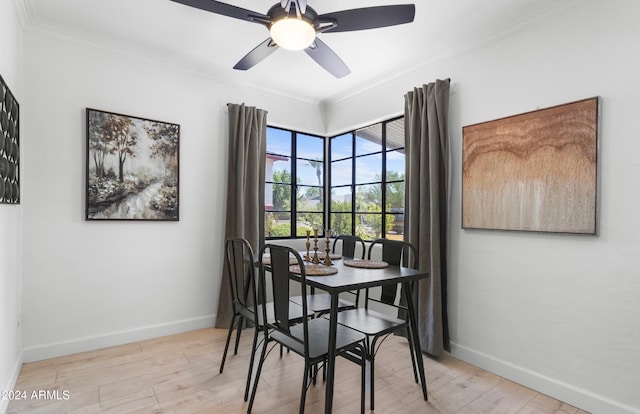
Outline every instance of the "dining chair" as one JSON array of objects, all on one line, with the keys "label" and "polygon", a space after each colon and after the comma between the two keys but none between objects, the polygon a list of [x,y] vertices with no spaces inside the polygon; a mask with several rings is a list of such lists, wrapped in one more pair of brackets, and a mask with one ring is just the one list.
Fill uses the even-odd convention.
[{"label": "dining chair", "polygon": [[[255,327],[248,375],[245,389],[244,400],[247,401],[250,387],[250,377],[255,359],[255,352],[258,344],[259,334],[265,325],[265,321],[274,319],[273,303],[266,301],[258,301],[256,285],[257,281],[255,271],[255,259],[254,252],[250,244],[245,238],[230,237],[225,240],[225,261],[231,294],[232,318],[228,332],[219,372],[223,373],[225,363],[233,331],[237,329],[234,350],[234,355],[237,354],[241,335],[243,328],[250,324]],[[294,323],[299,322],[306,313],[303,313],[302,307],[293,305],[290,309],[289,319]],[[255,306],[261,303],[265,306]],[[307,316],[313,316],[312,312]],[[260,311],[263,307],[265,312]]]},{"label": "dining chair", "polygon": [[[360,237],[351,235],[339,235],[334,239],[331,252],[335,254],[337,245],[341,245],[341,254],[343,257],[354,258],[357,244],[361,246],[361,258],[364,258],[366,250],[365,242]],[[326,314],[330,311],[331,303],[330,295],[325,293],[315,293],[315,289],[311,289],[310,293],[307,297],[309,309],[320,316]],[[338,307],[339,311],[347,309],[353,309],[356,305],[354,302],[340,298]],[[292,296],[290,300],[300,305],[302,302],[301,296]]]},{"label": "dining chair", "polygon": [[[263,327],[265,340],[262,349],[248,407],[248,413],[251,413],[264,361],[268,355],[268,344],[281,345],[304,358],[304,371],[302,379],[299,413],[304,413],[307,389],[315,379],[315,367],[319,364],[324,364],[328,355],[328,341],[330,325],[326,318],[305,318],[298,324],[292,325],[287,317],[290,307],[294,305],[289,299],[290,286],[296,283],[300,285],[303,300],[302,305],[304,315],[308,310],[306,299],[307,283],[305,265],[297,251],[285,246],[266,244],[260,254],[261,259],[259,275],[259,296],[264,299],[266,291],[271,291],[273,297],[275,317]],[[364,414],[365,394],[365,367],[366,363],[365,336],[361,333],[342,325],[337,325],[335,353],[361,366],[361,413]],[[262,258],[268,251],[270,262],[268,269],[262,262]],[[267,271],[271,274],[268,285],[266,275]],[[293,268],[290,262],[290,256],[294,257]]]},{"label": "dining chair", "polygon": [[363,239],[358,236],[342,234],[337,236],[334,240],[332,247],[332,253],[336,253],[336,247],[341,244],[341,256],[351,258],[356,258],[356,250],[357,246],[360,246],[361,255],[360,259],[364,259],[366,251],[366,247]]},{"label": "dining chair", "polygon": [[[375,355],[386,337],[391,334],[400,332],[408,337],[410,327],[406,308],[399,296],[400,287],[396,284],[374,289],[365,289],[364,303],[360,307],[343,311],[338,313],[338,323],[356,330],[366,335],[366,342],[367,358],[370,364],[370,409],[374,411],[374,391]],[[400,266],[417,268],[417,253],[415,247],[410,243],[402,240],[376,239],[369,246],[367,257],[371,261],[374,252],[380,246],[382,260],[393,266]],[[409,341],[410,350],[415,379],[418,383],[418,375],[415,366],[413,343]]]}]

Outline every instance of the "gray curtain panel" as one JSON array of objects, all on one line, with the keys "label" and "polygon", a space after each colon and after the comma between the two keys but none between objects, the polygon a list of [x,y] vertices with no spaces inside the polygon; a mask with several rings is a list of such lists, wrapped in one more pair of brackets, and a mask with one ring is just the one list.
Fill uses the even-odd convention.
[{"label": "gray curtain panel", "polygon": [[431,355],[440,356],[444,350],[450,351],[446,304],[449,193],[449,172],[450,158],[448,136],[449,79],[417,87],[405,95],[406,204],[405,209],[405,239],[415,245],[418,251],[418,268],[430,271],[430,278],[420,281],[416,294],[417,298],[418,327],[422,349]]},{"label": "gray curtain panel", "polygon": [[[264,203],[265,181],[265,165],[267,118],[267,111],[240,104],[228,104],[228,116],[229,146],[227,184],[225,239],[230,236],[245,238],[257,254],[264,237],[264,219],[260,209]],[[221,285],[215,326],[219,328],[228,328],[232,317],[231,295],[226,267],[221,259]],[[224,258],[224,251],[219,257]]]}]

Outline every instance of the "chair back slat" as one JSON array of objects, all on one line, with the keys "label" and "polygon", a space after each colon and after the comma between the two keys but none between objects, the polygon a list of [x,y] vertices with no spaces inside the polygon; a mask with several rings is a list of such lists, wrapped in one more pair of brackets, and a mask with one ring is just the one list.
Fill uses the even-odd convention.
[{"label": "chair back slat", "polygon": [[358,236],[350,235],[339,235],[334,239],[332,251],[334,254],[336,251],[336,246],[340,240],[342,243],[342,248],[341,253],[343,257],[355,258],[356,248],[358,244],[361,246],[361,258],[365,258],[365,252],[366,248],[363,239]]},{"label": "chair back slat", "polygon": [[271,264],[272,282],[274,298],[274,312],[276,325],[283,331],[289,332],[289,298],[290,294],[289,273],[289,254],[287,250],[270,248]]},{"label": "chair back slat", "polygon": [[250,308],[257,302],[257,298],[255,282],[255,271],[253,259],[253,251],[247,240],[240,238],[230,237],[226,239],[226,260],[227,270],[232,298],[232,303],[234,307],[243,307]]},{"label": "chair back slat", "polygon": [[[290,280],[300,284],[302,296],[302,315],[308,315],[306,288],[306,275],[302,259],[296,250],[285,246],[270,244],[266,244],[261,251],[260,278],[260,299],[265,300],[267,287],[266,278],[267,271],[271,274],[270,278],[273,298],[275,321],[270,321],[271,326],[275,329],[303,345],[305,357],[309,355],[307,318],[302,317],[303,333],[303,339],[297,338],[291,335],[290,308],[293,304],[290,300]],[[301,275],[293,275],[290,270],[291,264],[297,264],[301,270]],[[264,265],[265,256],[270,256],[270,265]]]},{"label": "chair back slat", "polygon": [[[415,247],[410,243],[402,240],[376,239],[370,244],[368,252],[368,258],[371,259],[373,248],[377,245],[381,245],[382,251],[382,260],[394,266],[401,266],[415,268],[417,253]],[[389,285],[381,287],[381,294],[378,301],[388,305],[394,305],[396,301],[398,292],[397,285]],[[367,291],[367,298],[369,298],[369,294]]]},{"label": "chair back slat", "polygon": [[404,249],[405,247],[403,243],[399,243],[393,240],[384,240],[382,244],[382,260],[394,266],[400,266],[403,255]]}]

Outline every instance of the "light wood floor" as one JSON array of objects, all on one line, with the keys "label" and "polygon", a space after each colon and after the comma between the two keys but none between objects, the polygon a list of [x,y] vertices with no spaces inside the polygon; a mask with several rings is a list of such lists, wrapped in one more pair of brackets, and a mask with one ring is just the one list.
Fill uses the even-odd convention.
[{"label": "light wood floor", "polygon": [[[42,361],[24,364],[14,391],[26,391],[27,400],[12,400],[7,414],[22,413],[69,413],[147,413],[152,414],[245,413],[247,408],[243,395],[252,335],[251,331],[244,332],[238,355],[228,357],[224,372],[219,375],[219,365],[226,336],[226,330],[205,329]],[[481,414],[488,413],[549,414],[587,414],[576,408],[450,357],[445,357],[437,361],[424,357],[430,401],[423,401],[420,388],[413,380],[408,347],[404,338],[390,337],[382,346],[376,362],[376,413],[434,413]],[[264,368],[254,406],[253,413],[297,413],[303,364],[300,357],[292,353],[280,357],[275,350],[269,356]],[[337,365],[334,404],[334,414],[351,414],[359,412],[359,366],[340,358]],[[324,388],[320,380],[307,394],[306,413],[313,414],[323,413]],[[47,390],[40,398],[32,398],[34,389],[37,393]]]}]

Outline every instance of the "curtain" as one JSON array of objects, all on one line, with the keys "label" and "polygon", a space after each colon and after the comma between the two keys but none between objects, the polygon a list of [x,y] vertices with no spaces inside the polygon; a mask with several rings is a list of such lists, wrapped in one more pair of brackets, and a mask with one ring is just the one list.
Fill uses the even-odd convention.
[{"label": "curtain", "polygon": [[448,114],[450,81],[447,79],[414,88],[405,95],[405,131],[406,173],[405,239],[415,245],[418,251],[418,268],[430,271],[430,277],[420,281],[416,294],[417,300],[418,328],[422,349],[431,355],[440,356],[444,350],[450,351],[447,311],[447,264],[450,154],[448,140]]},{"label": "curtain", "polygon": [[[230,236],[245,238],[257,254],[264,237],[264,219],[261,210],[264,203],[265,181],[265,159],[266,149],[267,111],[240,104],[228,104],[228,124],[229,139],[226,206],[225,239]],[[231,322],[232,315],[231,294],[226,266],[222,260],[221,282],[216,321],[216,328],[228,328]]]}]

